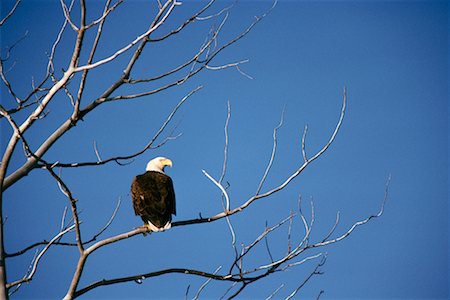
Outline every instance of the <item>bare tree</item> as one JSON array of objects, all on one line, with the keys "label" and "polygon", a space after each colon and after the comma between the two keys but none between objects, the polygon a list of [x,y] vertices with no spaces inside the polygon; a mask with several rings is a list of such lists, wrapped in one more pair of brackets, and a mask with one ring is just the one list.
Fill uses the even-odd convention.
[{"label": "bare tree", "polygon": [[[179,108],[195,94],[201,90],[202,86],[192,89],[182,97],[144,147],[132,153],[102,158],[95,146],[96,161],[68,162],[47,158],[46,154],[55,144],[89,114],[100,106],[119,101],[128,101],[156,94],[182,85],[200,72],[235,68],[244,76],[251,77],[242,71],[240,66],[248,60],[214,64],[221,53],[247,35],[275,6],[276,2],[264,13],[249,23],[245,30],[224,42],[219,41],[219,36],[226,25],[232,6],[218,7],[214,0],[204,3],[186,19],[174,27],[167,21],[182,9],[181,2],[172,0],[155,1],[154,16],[136,37],[129,37],[128,42],[115,49],[108,49],[109,54],[99,58],[98,49],[104,42],[102,35],[110,18],[123,6],[123,0],[106,0],[102,12],[96,16],[91,13],[85,0],[67,2],[60,0],[63,21],[48,54],[47,66],[43,77],[32,85],[31,90],[25,92],[16,90],[14,83],[9,81],[6,67],[16,44],[7,47],[0,60],[0,75],[9,98],[3,100],[0,106],[1,122],[9,124],[11,133],[3,153],[0,169],[0,299],[6,299],[25,283],[33,280],[40,263],[49,249],[58,246],[77,247],[79,254],[78,263],[73,273],[73,277],[64,299],[73,299],[98,287],[132,281],[139,282],[148,278],[175,273],[203,277],[206,281],[196,291],[194,299],[199,297],[206,286],[212,281],[230,282],[230,287],[222,297],[231,299],[239,295],[246,287],[272,274],[301,265],[314,259],[318,263],[309,276],[303,279],[287,298],[292,298],[314,275],[321,274],[320,268],[325,263],[326,253],[312,251],[343,240],[357,228],[383,213],[385,198],[380,209],[376,214],[355,223],[349,229],[335,236],[334,232],[339,221],[339,213],[328,234],[311,243],[311,233],[315,222],[314,205],[311,201],[311,214],[308,218],[303,212],[300,198],[297,212],[288,212],[286,218],[266,228],[248,245],[238,245],[232,217],[248,208],[255,202],[269,199],[284,189],[309,166],[325,153],[335,139],[341,127],[346,110],[347,96],[344,88],[342,106],[338,121],[329,139],[320,150],[311,155],[306,152],[307,127],[305,127],[300,146],[303,161],[289,177],[279,178],[279,185],[267,187],[266,180],[272,168],[277,148],[277,131],[283,126],[283,115],[273,131],[273,147],[264,172],[253,196],[247,199],[231,199],[224,179],[227,173],[228,155],[228,127],[231,111],[229,102],[225,127],[224,157],[221,176],[217,179],[204,170],[204,175],[218,190],[223,210],[210,216],[174,222],[173,227],[213,222],[223,219],[230,233],[234,259],[227,267],[221,266],[212,272],[186,268],[172,268],[124,277],[98,280],[80,288],[80,281],[88,257],[100,248],[113,245],[134,236],[150,234],[145,226],[105,238],[99,238],[112,223],[119,208],[120,199],[109,221],[91,237],[87,239],[83,233],[77,198],[61,174],[62,169],[89,167],[101,167],[114,162],[120,167],[130,160],[177,138],[176,134],[169,129]],[[4,192],[29,174],[38,170],[46,172],[53,178],[68,201],[70,212],[64,211],[60,229],[51,239],[31,244],[14,253],[5,251],[3,228],[5,224],[2,201]],[[212,25],[200,47],[187,60],[160,74],[135,77],[134,69],[142,60],[144,50],[149,44],[166,42],[186,29],[199,23],[212,21]],[[49,105],[60,97],[67,97],[71,104],[72,109],[63,122],[38,145],[29,144],[25,134],[46,118]],[[92,72],[111,65],[123,69],[116,76],[116,80],[94,98],[85,98],[87,82],[93,77]],[[7,259],[13,259],[37,248],[43,246],[42,250],[37,250],[28,270],[24,270],[24,277],[10,280],[6,277]],[[267,237],[281,227],[287,227],[286,252],[280,258],[272,255]],[[61,48],[61,39],[74,34],[73,49],[65,66],[58,64],[55,59]],[[245,259],[251,256],[263,242],[269,257],[267,261],[256,266],[247,264]],[[0,26],[6,26],[20,5],[21,0],[17,0],[0,22]],[[304,234],[300,241],[291,237],[291,229],[297,221],[301,224]],[[13,157],[21,153],[26,158],[25,162],[13,171],[10,167]],[[280,287],[267,297],[272,299],[284,286]],[[75,232],[74,240],[67,239],[70,232]],[[89,33],[94,39],[87,39]],[[134,93],[124,91],[140,90]],[[15,117],[19,114],[25,119]]]}]

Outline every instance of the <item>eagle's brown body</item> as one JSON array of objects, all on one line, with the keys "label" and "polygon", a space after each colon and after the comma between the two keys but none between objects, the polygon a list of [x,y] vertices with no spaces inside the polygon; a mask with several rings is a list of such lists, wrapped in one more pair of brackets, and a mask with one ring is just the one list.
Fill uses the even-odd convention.
[{"label": "eagle's brown body", "polygon": [[175,195],[172,180],[170,177],[163,173],[155,171],[148,171],[143,174],[135,177],[132,183],[131,190],[133,205],[135,214],[141,217],[145,224],[149,224],[154,225],[157,229],[162,230],[170,228],[170,223],[172,219],[172,214],[176,215],[175,199]]}]

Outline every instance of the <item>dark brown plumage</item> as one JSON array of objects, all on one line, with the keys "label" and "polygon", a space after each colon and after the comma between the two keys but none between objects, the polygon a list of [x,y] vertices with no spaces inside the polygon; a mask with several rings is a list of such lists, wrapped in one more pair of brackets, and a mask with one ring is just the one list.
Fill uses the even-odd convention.
[{"label": "dark brown plumage", "polygon": [[148,224],[149,229],[153,231],[160,231],[169,229],[172,218],[172,214],[176,215],[175,196],[172,179],[164,173],[156,171],[146,171],[144,174],[136,176],[132,182],[131,191],[134,210],[136,215],[141,217],[145,224]]}]

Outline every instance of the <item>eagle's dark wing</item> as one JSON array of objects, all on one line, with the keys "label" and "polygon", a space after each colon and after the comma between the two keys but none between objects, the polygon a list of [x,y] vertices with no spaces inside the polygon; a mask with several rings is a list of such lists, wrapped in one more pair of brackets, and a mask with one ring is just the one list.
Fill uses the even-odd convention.
[{"label": "eagle's dark wing", "polygon": [[168,189],[168,193],[169,192],[167,200],[168,200],[168,205],[170,205],[170,207],[169,211],[174,215],[176,215],[176,200],[173,185],[173,183],[172,179],[168,176],[167,175],[168,181],[167,185]]}]

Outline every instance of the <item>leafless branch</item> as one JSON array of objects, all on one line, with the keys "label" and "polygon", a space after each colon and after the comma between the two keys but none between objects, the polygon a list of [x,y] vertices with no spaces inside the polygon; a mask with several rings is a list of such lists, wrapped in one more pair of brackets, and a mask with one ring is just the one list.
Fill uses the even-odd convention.
[{"label": "leafless branch", "polygon": [[265,181],[268,174],[273,163],[276,151],[277,145],[277,132],[282,126],[283,125],[284,113],[285,108],[283,108],[279,124],[274,128],[273,133],[273,144],[271,156],[269,162],[255,194],[256,195],[258,195]]},{"label": "leafless branch", "polygon": [[[218,27],[213,33],[209,40],[200,47],[200,50],[189,60],[175,68],[169,71],[155,77],[144,79],[134,80],[130,80],[126,82],[132,84],[151,82],[168,76],[176,73],[180,71],[189,66],[191,66],[190,71],[185,75],[180,76],[179,78],[174,81],[163,86],[160,86],[152,90],[146,92],[130,95],[122,95],[110,98],[106,98],[101,101],[113,101],[130,99],[139,98],[145,96],[152,95],[167,89],[173,86],[180,85],[184,83],[189,79],[204,69],[206,66],[212,59],[215,56],[209,55],[209,50],[212,43],[216,40],[228,17],[228,15],[226,15]],[[203,61],[199,57],[205,53],[207,53],[206,57]],[[195,68],[195,67],[197,63],[201,63],[201,67]]]},{"label": "leafless branch", "polygon": [[[252,249],[254,247],[263,239],[264,239],[273,231],[277,229],[291,219],[291,216],[288,217],[281,221],[277,224],[271,227],[266,227],[263,233],[258,236],[252,243],[247,246],[243,248],[243,252],[241,254],[233,263],[229,271],[230,273],[232,272],[232,268],[237,265],[238,261],[242,261],[242,260]],[[273,259],[270,253],[271,262],[272,261],[273,263]]]},{"label": "leafless branch", "polygon": [[[149,41],[153,42],[157,42],[165,40],[165,39],[178,33],[182,30],[188,25],[194,22],[197,18],[199,16],[203,13],[208,10],[215,1],[216,0],[211,0],[202,8],[196,13],[189,18],[182,24],[177,28],[173,30],[169,33],[159,38],[149,38]],[[159,8],[162,9],[162,4],[158,1],[160,3]]]},{"label": "leafless branch", "polygon": [[[193,300],[197,300],[199,298],[200,294],[205,287],[211,282],[212,278],[208,278],[200,287],[197,292],[194,298],[193,299]],[[215,275],[222,267],[220,265],[214,272],[213,274]]]},{"label": "leafless branch", "polygon": [[[164,131],[171,122],[176,113],[181,106],[194,94],[203,88],[203,86],[199,86],[191,91],[179,101],[172,111],[168,116],[165,121],[150,141],[140,150],[134,153],[127,155],[111,157],[107,159],[102,160],[98,160],[94,162],[83,162],[65,163],[57,162],[51,165],[55,167],[70,168],[74,167],[95,166],[103,165],[111,162],[115,162],[119,164],[123,161],[126,161],[136,157],[142,154],[153,147],[153,144]],[[165,142],[171,139],[174,139],[174,137],[169,137],[164,140]]]},{"label": "leafless branch", "polygon": [[340,214],[339,210],[336,215],[336,219],[334,224],[333,225],[333,226],[330,231],[325,238],[321,241],[325,241],[328,240],[328,239],[334,232],[337,227],[337,226],[339,222]]},{"label": "leafless branch", "polygon": [[[106,20],[106,18],[109,14],[115,7],[121,3],[121,0],[116,3],[112,8],[109,7],[111,0],[107,0],[104,7],[104,11],[99,23],[96,34],[95,39],[91,48],[90,54],[86,64],[91,64],[93,60],[95,54],[103,31],[103,27]],[[77,99],[74,108],[74,112],[73,117],[74,119],[78,117],[80,110],[80,105],[82,96],[84,91],[87,78],[89,72],[88,68],[82,73],[77,95]]]},{"label": "leafless branch", "polygon": [[[329,147],[333,142],[341,126],[343,118],[345,114],[346,100],[346,93],[344,93],[344,98],[340,117],[338,122],[334,130],[332,135],[328,141],[313,157],[309,159],[305,162],[291,175],[279,185],[264,193],[260,194],[256,194],[239,206],[235,208],[215,215],[208,218],[202,218],[194,220],[185,221],[181,224],[191,224],[191,222],[199,222],[197,223],[209,222],[223,218],[234,214],[240,212],[257,200],[268,197],[274,194],[283,189],[294,179],[301,173],[314,161],[322,155]],[[214,182],[216,180],[211,180],[222,190],[224,190],[223,186]]]},{"label": "leafless branch", "polygon": [[5,17],[1,20],[0,21],[0,26],[3,26],[4,24],[14,13],[21,1],[22,0],[16,0],[16,2],[13,7]]},{"label": "leafless branch", "polygon": [[[278,268],[309,249],[321,247],[337,242],[345,238],[353,232],[357,227],[367,223],[372,219],[381,216],[384,209],[384,204],[387,198],[388,184],[387,182],[385,196],[380,210],[377,214],[357,222],[346,232],[339,237],[335,239],[308,245],[303,242],[310,233],[312,225],[308,225],[308,232],[306,232],[302,242],[287,255],[275,262],[271,264],[258,267],[252,270],[235,274],[230,273],[225,275],[214,274],[196,270],[183,268],[174,268],[148,273],[113,279],[105,279],[93,283],[75,292],[72,296],[78,296],[98,287],[119,283],[133,281],[139,279],[140,280],[165,274],[176,273],[199,276],[215,280],[222,281],[240,282],[242,284],[240,288],[231,298],[240,293],[248,284],[264,278],[274,272],[281,271],[286,267]],[[85,250],[85,255],[84,260],[89,254],[102,247],[139,234],[144,234],[149,230],[145,227],[141,227],[128,232],[124,233],[98,242]],[[206,218],[175,222],[173,222],[172,227],[208,222],[212,222],[218,219]],[[296,266],[309,260],[324,255],[320,253],[319,254],[311,256],[297,262],[292,263],[291,266]],[[261,274],[253,276],[249,275],[262,270],[266,271]],[[312,219],[315,217],[312,212]],[[319,263],[319,267],[322,265]],[[312,274],[311,277],[316,274]]]},{"label": "leafless branch", "polygon": [[28,282],[32,280],[34,275],[36,272],[38,264],[43,256],[54,242],[60,238],[62,236],[75,228],[74,224],[63,231],[59,232],[44,248],[36,257],[33,264],[32,265],[31,271],[21,279],[10,283],[6,284],[6,288],[8,289],[17,285],[19,285],[25,282]]},{"label": "leafless branch", "polygon": [[238,62],[230,63],[229,63],[217,66],[206,65],[206,68],[210,70],[221,70],[232,67],[237,67],[242,64],[249,62],[249,60],[247,59],[239,61]]},{"label": "leafless branch", "polygon": [[112,1],[108,0],[106,6],[105,4],[105,9],[101,17],[94,21],[85,27],[88,29],[91,27],[92,27],[104,22],[104,21],[112,11],[114,11],[122,2],[123,4],[123,0],[118,0],[113,6],[109,7],[111,2]]},{"label": "leafless branch", "polygon": [[67,206],[65,206],[61,220],[61,222],[60,231],[64,230],[66,222]]},{"label": "leafless branch", "polygon": [[[27,38],[29,32],[27,29],[24,34],[13,43],[10,46],[6,47],[6,53],[5,57],[1,57],[0,60],[0,62],[4,62],[8,61],[14,48],[18,46],[21,42]],[[15,61],[13,64],[5,73],[9,72],[13,67],[15,63]],[[3,48],[2,51],[3,53]]]},{"label": "leafless branch", "polygon": [[[228,148],[229,144],[228,131],[229,122],[231,115],[231,111],[230,102],[228,99],[227,104],[227,117],[225,122],[224,131],[225,140],[224,143],[224,156],[222,168],[222,172],[219,180],[217,184],[221,185],[222,182],[226,175],[228,159]],[[226,220],[231,236],[231,243],[236,257],[238,256],[238,252],[236,246],[236,234],[230,219],[226,216]],[[225,211],[229,210],[230,206],[229,198],[227,194],[223,193],[221,197],[223,210]],[[214,180],[204,171],[203,172],[210,180]],[[224,187],[223,190],[227,190]]]},{"label": "leafless branch", "polygon": [[210,180],[221,190],[222,194],[225,198],[225,209],[224,211],[226,215],[230,210],[230,200],[227,192],[223,186],[218,182],[210,175],[204,170],[202,170],[203,174]]},{"label": "leafless branch", "polygon": [[222,168],[222,172],[220,178],[218,182],[221,184],[226,174],[227,167],[228,153],[228,147],[229,141],[228,132],[229,122],[231,115],[231,111],[230,102],[228,99],[227,104],[227,117],[225,122],[224,131],[224,135],[225,139],[224,144],[224,156]]},{"label": "leafless branch", "polygon": [[319,268],[323,266],[325,264],[326,260],[326,256],[322,256],[322,257],[321,261],[317,264],[315,268],[305,280],[285,299],[287,300],[292,299],[299,290],[315,275],[320,275],[323,273],[319,271]]},{"label": "leafless branch", "polygon": [[[120,100],[137,98],[154,94],[160,92],[173,86],[179,85],[183,83],[188,79],[195,75],[205,68],[215,57],[225,49],[229,47],[247,35],[254,27],[258,23],[265,17],[269,14],[276,4],[276,0],[273,5],[270,9],[260,16],[255,18],[255,21],[248,26],[242,33],[210,54],[208,56],[204,61],[201,61],[202,65],[196,69],[191,71],[185,76],[164,86],[162,86],[151,91],[130,95],[123,95],[109,98],[102,101],[113,101]],[[198,56],[206,50],[212,42],[216,40],[217,36],[226,20],[227,16],[226,15],[222,22],[214,33],[213,36],[207,44],[205,48],[204,46],[197,55],[190,61],[167,73],[167,74],[171,74],[176,72],[193,63],[198,62]],[[131,82],[135,83],[142,82],[147,82],[155,79],[150,79],[135,81],[137,80]],[[161,78],[162,76],[166,76],[166,72],[164,75],[154,78]]]},{"label": "leafless branch", "polygon": [[[36,259],[39,252],[39,250],[38,248],[35,252],[34,257],[33,257],[26,273],[23,278],[24,279],[29,275],[33,267],[33,265]],[[17,283],[19,284],[15,285],[14,289],[8,291],[9,295],[10,296],[17,292],[20,288],[22,285],[22,283]]]},{"label": "leafless branch", "polygon": [[175,1],[168,0],[163,6],[160,10],[154,20],[159,20],[154,24],[152,24],[148,30],[141,34],[129,44],[118,50],[110,56],[96,62],[82,66],[77,67],[74,71],[77,72],[85,70],[92,69],[110,62],[112,61],[122,54],[126,52],[134,46],[146,38],[163,24],[169,16],[175,7],[175,6],[179,5],[179,2]]},{"label": "leafless branch", "polygon": [[80,252],[83,252],[84,248],[81,236],[80,223],[77,207],[76,203],[77,201],[73,196],[70,190],[63,180],[61,179],[60,175],[58,175],[54,172],[52,168],[48,167],[46,169],[57,182],[60,189],[63,194],[69,199],[72,210],[72,215],[73,217],[76,234],[76,239],[78,247]]},{"label": "leafless branch", "polygon": [[[12,85],[6,77],[6,73],[4,69],[3,68],[3,63],[9,59],[10,54],[15,47],[28,36],[28,31],[26,31],[22,37],[17,40],[17,41],[7,48],[7,51],[6,58],[0,58],[0,76],[9,93],[15,100],[19,105],[23,102],[22,101],[17,95],[13,89]],[[18,4],[19,2],[15,3]]]},{"label": "leafless branch", "polygon": [[[65,0],[60,0],[61,7],[62,7],[65,18],[65,19],[71,26],[73,30],[78,32],[79,30],[79,28],[75,25],[71,19],[70,14],[70,10],[66,5],[64,1]],[[73,5],[73,2],[72,3]]]},{"label": "leafless branch", "polygon": [[328,240],[315,244],[315,246],[313,247],[324,246],[338,242],[344,239],[348,236],[358,227],[363,225],[367,223],[372,219],[380,217],[384,212],[384,210],[385,204],[388,198],[389,185],[390,183],[391,178],[389,175],[385,188],[385,193],[380,209],[377,214],[372,215],[364,219],[354,223],[345,233],[336,238],[331,240]]},{"label": "leafless branch", "polygon": [[[6,118],[10,124],[16,137],[17,141],[15,141],[16,143],[19,139],[23,141],[22,142],[26,158],[36,157],[36,156],[29,145],[19,127],[13,118],[4,108],[0,103],[0,114],[1,116]],[[6,168],[7,168],[7,164],[2,164],[0,168],[1,172],[5,172]]]},{"label": "leafless branch", "polygon": [[302,154],[305,164],[308,160],[306,152],[306,138],[308,127],[309,126],[305,125],[302,137],[301,145],[302,153]]},{"label": "leafless branch", "polygon": [[97,162],[103,161],[102,160],[99,153],[96,141],[94,141],[93,144],[95,154],[97,158]]},{"label": "leafless branch", "polygon": [[[97,240],[101,234],[102,234],[107,230],[114,220],[120,207],[121,202],[121,198],[119,197],[117,204],[111,216],[104,226],[100,230],[88,240],[83,242],[83,247]],[[32,249],[43,245],[45,246],[49,244],[50,242],[46,240],[34,243],[23,249],[14,253],[7,253],[5,257],[14,257],[19,256],[27,252]],[[78,243],[61,242],[58,240],[51,243],[55,246],[78,246]],[[67,208],[66,206],[63,214],[62,223],[65,217]],[[63,224],[62,224],[62,230],[67,227]]]},{"label": "leafless branch", "polygon": [[108,221],[100,231],[92,237],[92,238],[88,241],[84,243],[89,243],[96,240],[103,232],[105,232],[112,223],[113,222],[120,207],[121,202],[121,198],[119,196],[117,203],[117,204],[113,212],[113,213]]},{"label": "leafless branch", "polygon": [[[66,18],[65,17],[64,21],[52,46],[51,51],[48,58],[47,71],[47,78],[51,74],[53,74],[54,70],[53,60],[56,50],[56,49],[60,42],[63,34],[65,30],[68,23],[68,19]],[[61,0],[62,4],[63,5],[64,5],[63,9],[65,13],[64,6],[67,10],[67,13],[71,14],[70,13],[73,7],[75,0],[72,0],[68,8],[66,7],[64,2]]]},{"label": "leafless branch", "polygon": [[[291,251],[291,233],[293,221],[293,213],[291,209],[290,213],[289,224],[287,238],[287,253],[290,253]],[[273,260],[272,261],[273,263]]]},{"label": "leafless branch", "polygon": [[194,20],[201,21],[209,20],[209,19],[217,17],[230,10],[235,4],[236,3],[234,3],[229,6],[222,9],[218,12],[213,14],[211,14],[207,16],[202,17],[198,16],[194,18],[196,19]]},{"label": "leafless branch", "polygon": [[237,69],[239,73],[251,80],[252,80],[255,78],[253,77],[241,70],[240,65],[236,65],[236,69]]},{"label": "leafless branch", "polygon": [[284,284],[281,284],[273,293],[268,296],[265,300],[271,300],[284,286]]}]

